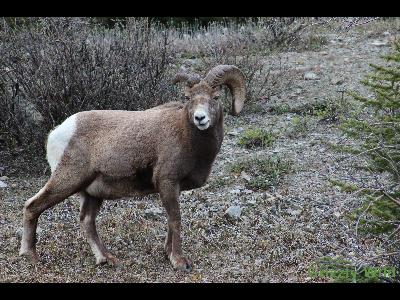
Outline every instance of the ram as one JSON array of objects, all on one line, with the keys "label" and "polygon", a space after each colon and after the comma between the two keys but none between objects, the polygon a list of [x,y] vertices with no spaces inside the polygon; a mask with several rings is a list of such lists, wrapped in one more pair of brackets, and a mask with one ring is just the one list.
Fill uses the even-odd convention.
[{"label": "ram", "polygon": [[174,269],[189,271],[192,269],[192,262],[183,255],[181,247],[181,219],[179,203],[179,196],[181,191],[198,188],[205,184],[216,156],[220,149],[223,138],[223,106],[218,99],[222,84],[226,85],[232,93],[233,98],[231,113],[236,116],[242,109],[245,99],[245,80],[243,74],[237,67],[230,65],[217,65],[202,79],[197,75],[181,73],[174,78],[173,83],[185,82],[185,102],[171,102],[143,111],[94,110],[76,113],[68,118],[60,125],[50,132],[47,142],[47,158],[52,173],[44,187],[34,196],[25,202],[23,213],[23,233],[19,255],[25,255],[35,263],[39,260],[36,250],[36,230],[39,216],[47,209],[54,206],[75,193],[80,194],[80,223],[96,259],[96,264],[110,263],[114,264],[119,261],[109,253],[97,234],[95,220],[104,199],[112,199],[158,193],[167,214],[168,228],[164,246],[167,255]]}]

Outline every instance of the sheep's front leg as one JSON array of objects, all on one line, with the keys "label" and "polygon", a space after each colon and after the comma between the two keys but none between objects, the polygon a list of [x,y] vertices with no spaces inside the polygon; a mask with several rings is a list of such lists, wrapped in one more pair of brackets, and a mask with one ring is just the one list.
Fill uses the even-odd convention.
[{"label": "sheep's front leg", "polygon": [[188,272],[192,270],[192,262],[188,259],[183,256],[181,245],[181,218],[179,204],[179,185],[169,181],[163,181],[159,186],[159,190],[160,196],[162,203],[165,208],[167,213],[168,223],[168,231],[165,243],[165,249],[167,253],[169,259],[174,269],[183,270]]}]

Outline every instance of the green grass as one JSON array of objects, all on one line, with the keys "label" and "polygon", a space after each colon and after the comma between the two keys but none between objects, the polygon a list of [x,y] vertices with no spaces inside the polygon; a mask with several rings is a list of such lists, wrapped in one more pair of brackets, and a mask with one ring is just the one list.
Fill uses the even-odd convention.
[{"label": "green grass", "polygon": [[[315,264],[309,268],[309,275],[315,278],[324,279],[329,279],[329,281],[337,283],[378,283],[383,281],[378,277],[382,276],[382,271],[379,275],[378,269],[371,266],[368,266],[357,268],[349,261],[340,257],[336,258],[327,257],[323,257]],[[374,269],[376,270],[374,272],[368,271]],[[382,270],[385,268],[381,268]]]},{"label": "green grass", "polygon": [[311,120],[309,116],[305,116],[301,117],[296,116],[291,119],[291,125],[287,130],[287,135],[289,138],[293,138],[302,137],[306,136],[309,131],[311,127]]},{"label": "green grass", "polygon": [[210,189],[216,189],[221,188],[227,184],[229,180],[223,177],[215,177],[214,179],[210,180],[208,184]]},{"label": "green grass", "polygon": [[348,183],[339,180],[329,179],[330,183],[334,186],[338,186],[340,188],[341,192],[352,193],[359,190],[358,195],[367,198],[363,205],[346,215],[349,220],[358,222],[358,228],[359,232],[376,234],[389,233],[396,229],[398,225],[398,221],[400,218],[400,207],[393,201],[386,197],[381,197],[379,198],[368,195],[374,191],[366,188],[361,191],[358,186],[354,184]]},{"label": "green grass", "polygon": [[259,128],[255,128],[253,129],[249,129],[243,132],[240,137],[238,142],[239,144],[240,145],[249,149],[259,147],[264,147],[271,146],[275,139],[275,136],[270,132],[264,129]]},{"label": "green grass", "polygon": [[239,175],[243,171],[251,175],[251,179],[246,183],[246,188],[254,190],[267,190],[278,185],[282,180],[284,175],[289,173],[291,170],[291,162],[287,160],[283,159],[279,157],[263,157],[259,156],[248,159],[240,160],[230,165],[230,171],[235,174]]},{"label": "green grass", "polygon": [[398,228],[398,221],[400,218],[400,207],[395,203],[389,199],[385,198],[377,199],[367,195],[367,201],[359,208],[353,211],[353,212],[347,216],[351,220],[359,222],[358,227],[359,232],[366,233],[378,234],[387,233],[391,233]]},{"label": "green grass", "polygon": [[343,100],[345,99],[331,99],[329,100],[321,100],[313,102],[305,103],[301,105],[295,107],[291,107],[286,103],[282,103],[274,106],[270,108],[270,113],[281,115],[281,114],[292,113],[301,116],[313,116],[318,117],[319,121],[324,121],[332,123],[338,121],[340,117],[349,109],[350,103]]}]

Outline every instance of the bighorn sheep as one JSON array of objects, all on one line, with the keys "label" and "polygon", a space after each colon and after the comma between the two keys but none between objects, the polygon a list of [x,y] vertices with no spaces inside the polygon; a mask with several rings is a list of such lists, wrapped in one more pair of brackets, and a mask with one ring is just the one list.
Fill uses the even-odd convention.
[{"label": "bighorn sheep", "polygon": [[186,103],[172,102],[143,111],[106,111],[99,110],[80,112],[69,117],[49,134],[47,144],[47,158],[52,173],[47,183],[37,194],[25,202],[23,218],[23,234],[21,243],[20,254],[26,256],[36,263],[38,259],[36,251],[36,230],[39,216],[44,211],[76,193],[80,193],[80,222],[96,259],[96,264],[119,262],[106,249],[96,231],[95,220],[104,199],[115,199],[123,197],[156,193],[160,194],[161,201],[166,210],[168,222],[168,229],[164,245],[166,253],[174,269],[190,271],[192,267],[191,261],[183,256],[181,245],[181,219],[178,199],[181,191],[197,188],[204,185],[210,173],[212,164],[220,149],[223,138],[223,108],[217,99],[221,85],[226,85],[233,95],[232,114],[237,115],[243,108],[245,97],[245,82],[243,74],[237,67],[230,65],[218,65],[209,71],[203,80],[198,76],[181,73],[174,78],[173,83],[186,82],[185,91]]}]

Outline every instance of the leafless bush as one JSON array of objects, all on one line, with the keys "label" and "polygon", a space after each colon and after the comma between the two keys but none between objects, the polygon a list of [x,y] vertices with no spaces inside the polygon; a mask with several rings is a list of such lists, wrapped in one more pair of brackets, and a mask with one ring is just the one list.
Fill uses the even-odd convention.
[{"label": "leafless bush", "polygon": [[[195,31],[188,27],[174,33],[176,36],[174,44],[182,59],[195,59],[197,63],[192,61],[191,67],[196,71],[206,71],[216,64],[233,64],[239,67],[245,74],[247,86],[247,101],[251,103],[275,94],[290,83],[291,77],[287,75],[285,62],[279,54],[283,50],[291,50],[298,44],[304,29],[312,24],[312,18],[260,18],[256,21],[251,21],[242,25],[229,24],[225,26],[218,24],[212,24],[206,29]],[[187,67],[184,60],[183,67]]]},{"label": "leafless bush", "polygon": [[3,22],[0,34],[0,104],[2,108],[0,113],[1,133],[22,146],[32,145],[43,151],[44,138],[48,131],[60,123],[68,116],[79,111],[95,109],[144,109],[170,100],[176,91],[171,88],[169,73],[174,56],[167,31],[154,27],[149,27],[146,19],[131,19],[125,29],[116,28],[109,30],[91,25],[88,19],[76,18],[39,18],[32,24],[15,29]]},{"label": "leafless bush", "polygon": [[253,19],[242,25],[214,23],[203,29],[188,27],[177,29],[162,27],[143,18],[127,20],[126,26],[107,29],[97,26],[87,18],[29,18],[17,26],[10,26],[4,19],[0,21],[0,120],[0,137],[23,147],[30,145],[43,151],[43,140],[48,131],[75,112],[93,109],[144,109],[174,99],[177,91],[170,84],[170,74],[178,66],[191,68],[198,72],[206,72],[216,64],[235,64],[243,71],[247,79],[248,103],[254,103],[279,93],[289,85],[294,76],[279,52],[293,50],[308,42],[305,37],[313,27],[333,23],[333,18],[269,18]]}]

